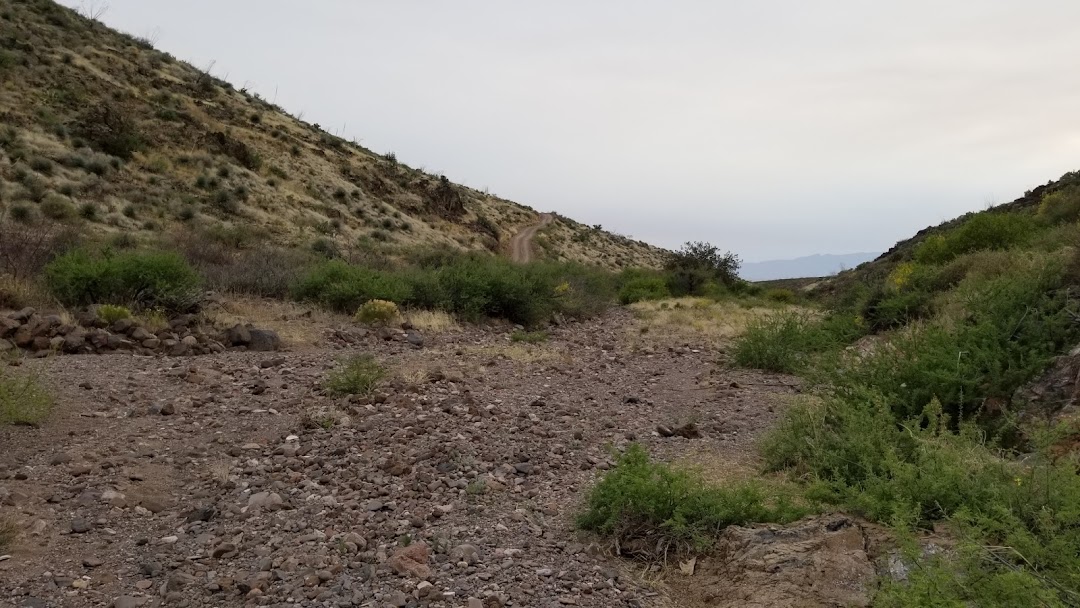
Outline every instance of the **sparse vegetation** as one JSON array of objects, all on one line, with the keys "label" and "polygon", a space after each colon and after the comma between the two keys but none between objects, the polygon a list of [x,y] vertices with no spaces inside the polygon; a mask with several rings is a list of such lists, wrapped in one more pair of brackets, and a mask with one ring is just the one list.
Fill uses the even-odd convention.
[{"label": "sparse vegetation", "polygon": [[111,324],[122,319],[129,319],[133,316],[130,310],[123,306],[104,304],[97,307],[97,316],[105,322]]},{"label": "sparse vegetation", "polygon": [[531,344],[536,344],[544,342],[548,340],[549,336],[548,332],[544,331],[538,331],[528,332],[519,330],[515,330],[510,337],[512,342],[521,342]]},{"label": "sparse vegetation", "polygon": [[636,444],[629,447],[616,464],[590,492],[587,502],[587,509],[577,521],[582,528],[612,536],[626,549],[630,550],[634,539],[647,539],[644,557],[656,557],[689,549],[706,550],[717,534],[729,525],[757,522],[790,522],[808,514],[810,510],[794,501],[792,496],[780,487],[772,487],[762,482],[741,482],[724,488],[707,486],[694,472],[678,470],[668,465],[651,461],[644,449]]},{"label": "sparse vegetation", "polygon": [[385,369],[370,355],[359,355],[351,358],[343,362],[329,374],[326,380],[326,388],[335,395],[368,395],[372,393],[379,383],[386,375]]},{"label": "sparse vegetation", "polygon": [[33,373],[18,373],[0,366],[0,424],[8,424],[36,426],[45,420],[53,406],[53,398]]}]

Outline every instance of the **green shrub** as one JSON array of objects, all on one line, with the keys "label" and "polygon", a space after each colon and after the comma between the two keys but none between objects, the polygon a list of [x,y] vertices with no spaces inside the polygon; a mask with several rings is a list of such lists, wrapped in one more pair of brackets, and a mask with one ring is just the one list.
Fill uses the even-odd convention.
[{"label": "green shrub", "polygon": [[144,308],[156,308],[171,312],[187,312],[198,304],[201,281],[197,273],[178,254],[158,252],[126,252],[118,254],[95,256],[83,250],[74,250],[52,261],[45,269],[46,282],[53,295],[64,304],[78,306],[103,303],[125,305],[131,304]]},{"label": "green shrub", "polygon": [[983,250],[998,250],[1009,249],[1029,242],[1039,227],[1031,215],[1020,213],[980,213],[972,216],[957,227],[942,234],[931,235],[918,246],[914,255],[916,261],[925,264],[940,264],[966,253]]},{"label": "green shrub", "polygon": [[666,299],[672,296],[665,280],[659,277],[641,277],[632,279],[623,284],[619,291],[618,298],[621,304],[626,305],[642,301]]},{"label": "green shrub", "polygon": [[341,364],[329,374],[326,380],[326,387],[333,395],[366,395],[371,394],[386,374],[384,368],[370,355],[359,355],[351,358]]},{"label": "green shrub", "polygon": [[1039,206],[1038,215],[1050,223],[1055,224],[1076,222],[1080,217],[1080,187],[1073,186],[1044,195]]},{"label": "green shrub", "polygon": [[97,307],[97,317],[110,324],[122,319],[128,319],[132,318],[132,314],[130,310],[123,306],[108,304],[104,304]]},{"label": "green shrub", "polygon": [[292,291],[296,299],[316,302],[333,310],[349,313],[356,311],[366,302],[372,300],[385,300],[397,303],[404,303],[409,300],[411,293],[410,286],[404,277],[390,273],[354,266],[339,260],[331,260],[315,266],[297,282]]},{"label": "green shrub", "polygon": [[293,290],[294,298],[316,302],[342,312],[352,312],[371,299],[387,300],[403,306],[447,311],[471,322],[485,317],[506,319],[531,327],[550,319],[554,312],[581,319],[596,314],[609,305],[613,296],[614,284],[610,273],[570,264],[542,264],[518,265],[490,256],[456,255],[437,265],[401,270],[378,270],[351,265],[337,260],[318,265],[299,281]]},{"label": "green shrub", "polygon": [[53,399],[49,392],[39,383],[37,378],[31,374],[17,374],[0,367],[0,424],[8,424],[36,426],[42,422],[48,415],[53,405]]},{"label": "green shrub", "polygon": [[79,118],[75,126],[75,134],[84,139],[97,150],[125,160],[130,160],[143,144],[143,138],[136,120],[120,107],[107,104],[90,106]]},{"label": "green shrub", "polygon": [[782,311],[752,322],[737,340],[734,349],[734,360],[737,365],[784,373],[791,373],[801,370],[809,363],[811,355],[839,346],[841,338],[826,330],[822,323],[805,313],[794,311]]},{"label": "green shrub", "polygon": [[775,288],[766,290],[763,295],[766,299],[780,303],[794,303],[797,299],[797,295],[790,289]]},{"label": "green shrub", "polygon": [[1002,457],[987,444],[984,432],[967,422],[956,431],[936,400],[913,418],[897,419],[888,398],[864,385],[821,403],[804,403],[788,409],[780,425],[763,441],[763,453],[769,466],[810,481],[806,492],[809,499],[843,507],[867,518],[892,525],[898,534],[946,521],[961,543],[955,556],[943,564],[931,558],[912,572],[921,572],[908,583],[886,583],[875,605],[900,606],[921,605],[926,593],[945,605],[1013,606],[1061,605],[1062,592],[1080,585],[1080,478],[1075,473],[1077,461],[1040,450],[1023,464]]},{"label": "green shrub", "polygon": [[544,331],[534,331],[530,332],[515,330],[510,337],[512,342],[522,342],[531,344],[535,344],[545,342],[549,336],[548,332]]},{"label": "green shrub", "polygon": [[708,487],[696,474],[677,470],[665,464],[651,462],[643,447],[633,444],[619,459],[617,463],[591,491],[587,500],[587,509],[578,519],[578,525],[587,530],[613,536],[625,546],[627,540],[645,537],[650,539],[650,547],[684,548],[690,546],[696,549],[705,549],[715,536],[727,526],[757,522],[791,522],[807,514],[808,510],[795,504],[782,492],[759,483],[749,482],[734,484],[725,488]]}]

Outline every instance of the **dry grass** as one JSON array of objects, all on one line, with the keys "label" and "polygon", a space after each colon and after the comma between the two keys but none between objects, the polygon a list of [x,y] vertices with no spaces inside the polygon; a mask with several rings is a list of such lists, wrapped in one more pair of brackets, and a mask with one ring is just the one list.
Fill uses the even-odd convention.
[{"label": "dry grass", "polygon": [[17,310],[27,307],[32,307],[36,309],[52,309],[59,308],[58,304],[45,287],[36,281],[17,279],[9,275],[0,275],[0,310]]},{"label": "dry grass", "polygon": [[724,343],[741,334],[751,322],[775,312],[777,308],[760,306],[748,307],[734,301],[717,301],[701,298],[678,298],[655,301],[640,302],[630,306],[636,322],[629,328],[629,338],[634,345],[691,343],[714,346]]},{"label": "dry grass", "polygon": [[238,296],[230,296],[222,306],[207,313],[207,319],[220,326],[230,326],[240,323],[251,323],[258,327],[272,330],[278,333],[285,345],[292,347],[306,347],[318,344],[322,339],[326,328],[353,324],[351,317],[313,307],[303,306],[294,302]]},{"label": "dry grass", "polygon": [[13,546],[18,535],[18,526],[14,518],[7,516],[2,516],[0,519],[0,553],[4,553]]},{"label": "dry grass", "polygon": [[543,362],[556,362],[569,363],[573,362],[573,357],[567,353],[549,347],[530,345],[518,343],[504,344],[478,346],[468,346],[459,349],[464,355],[488,359],[499,358],[504,358],[514,362],[523,364]]},{"label": "dry grass", "polygon": [[417,330],[434,333],[440,333],[457,332],[461,331],[461,327],[451,315],[445,312],[441,311],[415,310],[406,312],[406,318]]}]

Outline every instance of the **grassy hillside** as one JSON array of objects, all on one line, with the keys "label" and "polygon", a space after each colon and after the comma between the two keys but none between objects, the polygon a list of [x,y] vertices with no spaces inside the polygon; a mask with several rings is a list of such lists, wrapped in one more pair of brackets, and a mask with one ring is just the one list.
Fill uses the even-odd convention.
[{"label": "grassy hillside", "polygon": [[[0,195],[10,217],[23,223],[60,222],[105,235],[122,233],[140,241],[153,242],[194,231],[230,232],[246,239],[303,248],[385,250],[440,245],[463,250],[500,252],[513,232],[537,220],[533,209],[404,165],[389,154],[382,156],[290,115],[274,105],[152,47],[147,41],[121,34],[48,0],[0,0]],[[662,252],[647,244],[564,220],[550,227],[543,258],[585,262],[611,268],[659,265]]]},{"label": "grassy hillside", "polygon": [[808,396],[789,405],[778,427],[760,442],[762,474],[780,476],[780,485],[730,486],[707,492],[685,492],[695,484],[631,452],[595,490],[583,526],[611,533],[627,530],[665,535],[674,543],[707,544],[719,524],[784,521],[807,511],[842,510],[888,527],[907,571],[903,579],[883,570],[874,606],[1076,606],[1080,600],[1080,423],[1075,414],[1075,349],[1080,340],[1080,174],[1071,173],[1009,204],[952,220],[901,243],[880,258],[829,280],[813,291],[821,300],[817,310],[792,309],[753,321],[731,350],[734,365],[800,375]]}]

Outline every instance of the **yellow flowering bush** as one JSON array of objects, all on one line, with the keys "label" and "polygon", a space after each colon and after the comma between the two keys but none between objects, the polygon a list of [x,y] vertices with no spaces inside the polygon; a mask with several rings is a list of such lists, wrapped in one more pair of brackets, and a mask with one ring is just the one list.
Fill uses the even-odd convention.
[{"label": "yellow flowering bush", "polygon": [[388,323],[400,317],[400,312],[397,305],[392,301],[374,299],[366,302],[358,309],[355,315],[355,320],[361,323],[371,324],[378,323]]}]

